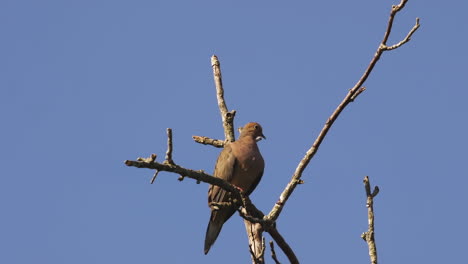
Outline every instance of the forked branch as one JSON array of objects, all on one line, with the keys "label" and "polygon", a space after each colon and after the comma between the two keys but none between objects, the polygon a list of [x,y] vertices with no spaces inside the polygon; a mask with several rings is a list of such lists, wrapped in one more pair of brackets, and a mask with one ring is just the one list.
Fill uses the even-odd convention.
[{"label": "forked branch", "polygon": [[368,176],[365,176],[364,180],[363,180],[367,197],[366,206],[368,209],[368,230],[361,235],[361,238],[368,243],[370,260],[371,264],[377,264],[377,252],[375,240],[374,223],[374,219],[373,200],[379,192],[379,188],[377,185],[371,193],[371,188],[369,178]]},{"label": "forked branch", "polygon": [[416,20],[416,24],[408,34],[406,38],[399,43],[391,47],[387,47],[386,44],[392,28],[395,15],[403,8],[408,0],[401,0],[400,4],[396,6],[392,6],[392,8],[384,37],[371,61],[361,77],[353,87],[348,92],[342,101],[328,119],[314,142],[305,155],[299,163],[290,181],[281,194],[278,201],[267,216],[265,216],[265,220],[273,222],[278,218],[286,202],[300,181],[300,179],[304,170],[317,152],[320,146],[331,127],[337,119],[340,114],[350,102],[353,102],[356,97],[363,92],[365,88],[362,86],[369,76],[384,51],[395,49],[402,46],[404,44],[409,41],[412,35],[419,27],[419,19]]}]

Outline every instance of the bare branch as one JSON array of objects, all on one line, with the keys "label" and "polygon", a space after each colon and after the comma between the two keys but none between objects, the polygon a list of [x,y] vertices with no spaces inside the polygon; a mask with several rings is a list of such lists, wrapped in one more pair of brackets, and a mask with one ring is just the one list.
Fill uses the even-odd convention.
[{"label": "bare branch", "polygon": [[239,210],[239,214],[244,218],[244,222],[249,243],[249,247],[253,263],[264,263],[265,242],[265,238],[263,237],[264,227],[265,222],[263,220],[264,213],[258,210],[255,206],[251,201],[249,197],[245,195],[241,192],[242,196],[242,203],[244,207]]},{"label": "bare branch", "polygon": [[249,222],[254,223],[264,224],[266,222],[261,218],[259,218],[255,217],[248,213],[247,212],[245,208],[239,208],[239,210],[238,211],[240,216],[245,220]]},{"label": "bare branch", "polygon": [[291,264],[298,264],[299,262],[294,252],[289,245],[277,230],[276,226],[273,226],[267,230],[266,231],[268,232],[288,258]]},{"label": "bare branch", "polygon": [[265,263],[264,259],[265,245],[265,239],[262,234],[263,234],[263,230],[261,225],[259,224],[252,223],[246,220],[244,221],[249,239],[249,250],[251,255],[252,261],[255,264],[263,264]]},{"label": "bare branch", "polygon": [[[245,220],[246,230],[257,230],[257,233],[260,233],[264,231],[268,232],[278,245],[287,257],[290,262],[294,264],[299,263],[299,262],[293,250],[292,249],[279,232],[277,228],[275,223],[268,222],[260,219],[265,215],[259,210],[248,200],[243,203],[248,207],[239,210],[240,214]],[[256,241],[258,242],[258,236],[252,236],[252,239],[249,234],[249,242]],[[245,198],[249,199],[246,195]]]},{"label": "bare branch", "polygon": [[367,89],[364,87],[362,87],[359,89],[351,96],[350,101],[353,102],[357,97],[358,96],[364,91]]},{"label": "bare branch", "polygon": [[366,206],[368,209],[368,231],[364,232],[361,236],[368,244],[370,260],[371,264],[377,264],[377,251],[375,242],[374,221],[373,198],[378,194],[379,190],[378,186],[375,186],[374,190],[371,192],[370,182],[368,176],[365,176],[364,180],[363,180],[366,192],[367,198]]},{"label": "bare branch", "polygon": [[277,258],[276,253],[274,247],[274,243],[275,242],[271,241],[268,243],[270,244],[271,252],[271,256],[273,260],[274,260],[276,264],[281,264]]},{"label": "bare branch", "polygon": [[241,192],[241,196],[243,207],[238,210],[241,217],[250,222],[254,223],[258,223],[266,226],[270,226],[272,224],[263,220],[264,214],[264,213],[257,208],[251,201],[249,197],[245,195]]},{"label": "bare branch", "polygon": [[154,169],[160,171],[172,172],[180,175],[183,177],[187,177],[199,181],[207,183],[218,186],[234,194],[234,196],[241,200],[241,195],[239,190],[233,185],[222,179],[214,177],[206,173],[202,170],[195,170],[187,169],[178,165],[174,164],[164,163],[159,163],[154,160],[152,163],[150,159],[144,159],[140,158],[136,161],[128,160],[125,161],[125,165],[139,168],[143,168]]},{"label": "bare branch", "polygon": [[167,148],[166,155],[164,163],[175,165],[174,164],[172,157],[173,146],[172,141],[172,130],[171,128],[167,128],[167,134],[168,138],[167,143]]},{"label": "bare branch", "polygon": [[195,142],[206,145],[211,145],[218,148],[223,148],[225,142],[221,140],[215,139],[210,138],[201,136],[192,136]]},{"label": "bare branch", "polygon": [[[283,208],[286,202],[298,184],[304,170],[307,166],[318,150],[322,142],[329,130],[340,114],[346,107],[351,102],[363,91],[364,91],[362,87],[372,71],[374,67],[384,51],[389,50],[386,46],[386,42],[390,34],[392,28],[394,16],[405,6],[407,0],[401,0],[400,4],[396,6],[392,6],[390,17],[384,37],[375,54],[364,73],[354,86],[349,91],[345,97],[328,119],[311,147],[299,163],[290,181],[282,192],[278,201],[271,210],[269,214],[265,218],[265,220],[273,222],[277,219]],[[412,29],[407,37],[407,41],[401,44],[400,46],[408,41],[413,33],[419,28],[419,18],[417,21],[417,25]]]},{"label": "bare branch", "polygon": [[234,117],[236,112],[237,111],[233,110],[229,112],[226,105],[224,98],[224,91],[222,83],[222,79],[220,67],[220,63],[216,55],[211,56],[211,62],[213,70],[214,78],[217,94],[218,106],[220,110],[222,118],[224,131],[226,140],[231,142],[235,141],[234,130]]},{"label": "bare branch", "polygon": [[385,50],[392,50],[398,48],[406,43],[410,41],[413,34],[420,26],[419,22],[419,18],[416,18],[416,23],[404,39],[396,44],[395,44],[391,46],[385,46]]}]

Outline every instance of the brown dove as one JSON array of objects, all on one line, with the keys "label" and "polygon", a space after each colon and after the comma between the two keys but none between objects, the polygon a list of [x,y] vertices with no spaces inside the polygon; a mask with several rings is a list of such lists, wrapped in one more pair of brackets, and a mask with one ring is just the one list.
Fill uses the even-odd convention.
[{"label": "brown dove", "polygon": [[[225,145],[218,158],[215,167],[214,176],[223,179],[237,187],[248,196],[257,186],[263,174],[264,168],[264,162],[256,142],[259,137],[266,139],[262,132],[262,127],[257,123],[251,122],[244,126],[237,141]],[[233,215],[239,206],[234,204],[230,206],[217,206],[213,203],[229,202],[230,193],[217,186],[211,185],[208,192],[208,204],[211,210],[211,214],[206,233],[204,249],[205,254],[207,254],[220,232],[224,223]]]}]

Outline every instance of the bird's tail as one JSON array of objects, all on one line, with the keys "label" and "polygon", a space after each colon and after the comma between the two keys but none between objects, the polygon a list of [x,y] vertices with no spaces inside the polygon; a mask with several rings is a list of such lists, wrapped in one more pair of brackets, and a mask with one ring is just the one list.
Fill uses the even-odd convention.
[{"label": "bird's tail", "polygon": [[[217,219],[212,216],[214,215],[212,215],[208,224],[205,238],[204,251],[205,255],[208,253],[212,245],[213,245],[217,238],[221,230],[224,223],[223,221],[219,221],[219,218]],[[215,211],[211,214],[216,213]]]}]

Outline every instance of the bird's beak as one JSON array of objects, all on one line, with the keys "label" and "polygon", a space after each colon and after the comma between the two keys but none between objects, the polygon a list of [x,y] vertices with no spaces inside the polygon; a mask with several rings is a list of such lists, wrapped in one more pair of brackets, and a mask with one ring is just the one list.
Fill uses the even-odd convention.
[{"label": "bird's beak", "polygon": [[261,140],[262,138],[265,139],[267,138],[262,134],[256,138],[256,140],[257,142]]}]

